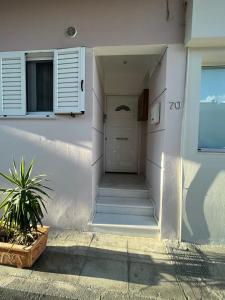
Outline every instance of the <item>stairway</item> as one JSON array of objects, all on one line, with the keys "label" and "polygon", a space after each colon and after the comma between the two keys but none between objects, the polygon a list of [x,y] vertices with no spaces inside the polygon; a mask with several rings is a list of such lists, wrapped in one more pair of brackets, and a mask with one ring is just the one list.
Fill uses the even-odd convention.
[{"label": "stairway", "polygon": [[92,221],[89,225],[91,230],[98,232],[114,233],[128,235],[134,235],[158,237],[159,235],[159,228],[154,217],[154,207],[153,203],[149,198],[149,190],[145,187],[121,187],[117,188],[113,187],[100,187],[98,189],[98,195],[96,201],[96,211]]}]

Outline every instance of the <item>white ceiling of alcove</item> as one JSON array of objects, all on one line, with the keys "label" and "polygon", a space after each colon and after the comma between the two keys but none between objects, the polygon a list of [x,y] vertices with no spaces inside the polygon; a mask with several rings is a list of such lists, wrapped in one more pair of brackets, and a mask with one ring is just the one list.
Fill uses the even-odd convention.
[{"label": "white ceiling of alcove", "polygon": [[[117,73],[130,73],[132,72],[144,74],[146,73],[148,69],[150,69],[154,67],[156,62],[159,58],[159,55],[118,55],[116,56],[106,56],[102,57],[103,68],[104,68],[105,73],[112,73],[110,72]],[[127,64],[122,63],[126,60]]]},{"label": "white ceiling of alcove", "polygon": [[[144,79],[148,73],[151,73],[154,69],[160,58],[160,54],[156,54],[152,55],[126,55],[104,56],[100,57],[100,60],[102,67],[104,75],[104,80],[105,92],[108,94],[138,94],[143,87]],[[125,65],[124,62],[128,62]]]}]

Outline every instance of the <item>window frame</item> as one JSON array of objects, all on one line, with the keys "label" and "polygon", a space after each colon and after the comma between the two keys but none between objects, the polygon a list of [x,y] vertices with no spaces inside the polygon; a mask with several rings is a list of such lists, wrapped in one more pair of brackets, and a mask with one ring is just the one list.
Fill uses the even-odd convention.
[{"label": "window frame", "polygon": [[[201,99],[200,99],[199,100],[199,112],[198,129],[198,138],[197,151],[200,153],[211,153],[224,154],[225,152],[225,146],[224,148],[210,147],[199,147],[199,143],[200,125],[200,104]],[[201,75],[203,69],[225,69],[225,63],[202,63],[200,73],[201,71]],[[201,78],[200,85],[200,90],[201,88],[202,80],[202,76]],[[200,98],[201,98],[201,94],[200,93]]]},{"label": "window frame", "polygon": [[[46,50],[39,51],[33,50],[35,51],[31,51],[25,52],[25,63],[32,61],[36,62],[43,61],[52,61],[53,71],[53,92],[52,90],[53,96],[54,96],[54,50]],[[26,113],[24,117],[29,116],[42,116],[48,118],[51,116],[55,116],[54,109],[54,97],[53,98],[53,110],[51,111],[44,111],[28,112],[27,109],[27,94],[26,97]],[[27,82],[26,80],[25,87],[27,90]],[[27,75],[26,71],[25,70],[25,75]]]},{"label": "window frame", "polygon": [[[9,81],[2,78],[6,78],[6,76],[2,77],[0,73],[0,119],[46,119],[44,118],[53,119],[63,116],[63,117],[68,116],[83,115],[86,110],[85,100],[86,88],[86,46],[79,46],[77,47],[73,47],[38,50],[28,50],[0,52],[0,72],[2,67],[2,61],[16,58],[19,61],[21,74],[20,78],[16,78],[15,83],[19,80],[21,84],[20,89],[21,91],[19,99],[15,98],[9,99],[9,95],[3,98],[4,92],[4,86],[14,87],[10,90],[14,91],[17,84],[11,84],[12,78],[16,76],[8,76]],[[53,111],[48,112],[44,111],[40,112],[27,112],[26,77],[26,62],[34,60],[36,61],[47,60],[53,60]],[[65,94],[71,92],[66,89],[72,88],[74,89],[73,93],[77,94],[72,101],[69,98],[73,96],[64,96],[65,99],[61,100],[62,96],[58,98],[58,82],[60,78],[62,83],[67,82],[63,79],[68,79],[68,83],[75,81],[75,86],[63,86],[60,92]],[[76,65],[70,66],[71,71],[65,72],[64,67],[60,66],[59,60],[61,55],[65,55],[63,59],[68,59],[68,55],[72,55]],[[16,107],[3,108],[3,106],[8,100],[16,100],[12,104]],[[3,67],[6,69],[12,69],[10,67]],[[20,101],[19,105],[19,108],[16,101]],[[73,73],[69,78],[69,73]],[[77,76],[73,75],[78,72]],[[6,84],[2,84],[4,80]],[[61,68],[60,72],[57,71]],[[4,63],[3,65],[8,65]],[[7,63],[11,64],[12,62]]]}]

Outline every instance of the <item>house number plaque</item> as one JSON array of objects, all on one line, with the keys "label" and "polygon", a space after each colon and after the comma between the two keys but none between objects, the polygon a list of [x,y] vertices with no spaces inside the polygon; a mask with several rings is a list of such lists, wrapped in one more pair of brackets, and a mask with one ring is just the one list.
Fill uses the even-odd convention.
[{"label": "house number plaque", "polygon": [[180,110],[181,108],[181,102],[179,101],[175,102],[169,102],[170,108],[170,110]]}]

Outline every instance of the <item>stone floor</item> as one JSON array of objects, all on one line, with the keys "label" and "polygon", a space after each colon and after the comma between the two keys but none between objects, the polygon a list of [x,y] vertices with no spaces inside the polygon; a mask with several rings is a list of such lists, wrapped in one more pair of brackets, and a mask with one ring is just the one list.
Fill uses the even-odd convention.
[{"label": "stone floor", "polygon": [[120,188],[133,189],[147,189],[147,187],[145,183],[145,179],[144,176],[140,176],[135,174],[109,173],[105,173],[100,183],[100,188],[115,188],[122,189]]},{"label": "stone floor", "polygon": [[197,246],[190,244],[180,244],[168,241],[164,242],[148,238],[119,236],[106,234],[80,233],[72,231],[57,231],[51,230],[47,249],[31,269],[18,269],[0,265],[0,299],[19,300],[33,299],[38,300],[47,299],[51,300],[68,299],[116,299],[120,300],[128,299],[225,299],[225,247]]}]

